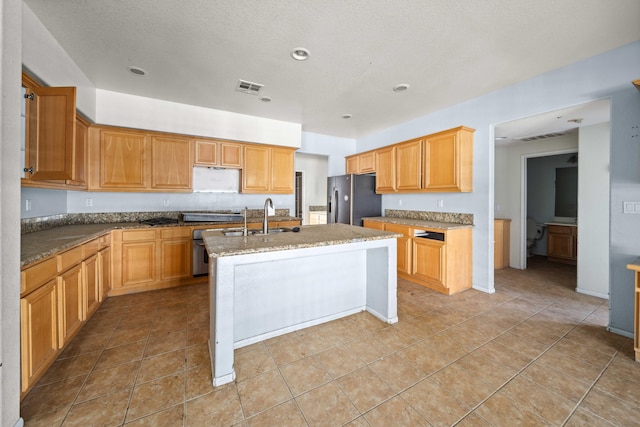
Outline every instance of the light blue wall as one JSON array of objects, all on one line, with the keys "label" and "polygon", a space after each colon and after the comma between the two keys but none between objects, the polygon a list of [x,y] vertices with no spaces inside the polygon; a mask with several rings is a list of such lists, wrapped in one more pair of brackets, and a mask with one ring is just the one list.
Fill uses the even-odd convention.
[{"label": "light blue wall", "polygon": [[[494,149],[493,128],[497,124],[541,113],[608,97],[612,101],[611,124],[611,238],[610,242],[611,306],[611,328],[627,333],[633,330],[632,276],[624,267],[632,258],[640,256],[640,215],[621,214],[623,200],[640,200],[640,146],[637,135],[640,122],[640,93],[631,85],[631,81],[638,78],[640,67],[640,41],[574,64],[388,129],[357,141],[357,152],[363,151],[461,125],[475,128],[474,155],[474,192],[464,194],[383,195],[383,208],[398,208],[402,199],[402,209],[421,209],[473,213],[475,225],[473,236],[473,286],[490,292],[493,288]],[[437,200],[443,200],[444,208],[435,209]]]}]

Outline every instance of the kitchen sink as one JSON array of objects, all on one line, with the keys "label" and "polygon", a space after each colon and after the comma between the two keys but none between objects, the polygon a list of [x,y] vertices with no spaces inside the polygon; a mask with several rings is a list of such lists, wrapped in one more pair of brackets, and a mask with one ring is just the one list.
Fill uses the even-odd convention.
[{"label": "kitchen sink", "polygon": [[[242,229],[235,229],[231,230],[227,230],[222,232],[224,236],[231,237],[243,236],[244,234]],[[292,231],[287,228],[271,228],[268,230],[268,234],[286,232]],[[253,235],[264,235],[261,230],[255,229],[249,229],[246,234],[250,236]]]}]

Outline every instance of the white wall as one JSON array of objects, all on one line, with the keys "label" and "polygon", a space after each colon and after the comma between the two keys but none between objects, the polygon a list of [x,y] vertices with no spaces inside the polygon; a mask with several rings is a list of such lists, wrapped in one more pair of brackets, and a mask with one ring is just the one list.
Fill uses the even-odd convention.
[{"label": "white wall", "polygon": [[536,157],[555,154],[559,152],[578,151],[578,142],[575,135],[566,135],[560,137],[550,138],[536,142],[523,144],[512,145],[505,147],[496,147],[496,158],[495,181],[504,184],[496,187],[495,204],[501,206],[501,211],[496,213],[496,217],[511,219],[510,248],[510,267],[524,269],[526,260],[522,257],[523,247],[526,243],[526,225],[520,220],[523,216],[522,211],[521,194],[523,186],[522,177],[523,158]]},{"label": "white wall", "polygon": [[298,151],[298,153],[316,154],[328,156],[328,176],[344,175],[346,171],[346,166],[345,157],[356,153],[356,142],[354,139],[337,137],[307,132],[302,132],[302,143],[301,147]]},{"label": "white wall", "polygon": [[96,122],[101,124],[211,137],[257,143],[295,147],[301,147],[301,124],[292,123],[212,109],[98,89],[96,98]]},{"label": "white wall", "polygon": [[604,243],[609,241],[609,225],[610,175],[609,171],[610,163],[610,123],[579,128],[578,213],[578,223],[579,227],[578,244],[577,291],[583,293],[609,299],[609,245]]},{"label": "white wall", "polygon": [[295,158],[295,170],[303,172],[303,189],[302,193],[303,199],[303,224],[309,224],[309,206],[327,205],[327,181],[328,161],[327,156],[296,153]]},{"label": "white wall", "polygon": [[20,49],[22,36],[20,15],[22,2],[18,0],[0,0],[0,95],[0,186],[0,371],[0,426],[20,426],[23,422],[20,416],[20,254],[19,246],[20,236],[19,213],[18,201],[20,197],[20,145],[20,112],[21,60]]}]

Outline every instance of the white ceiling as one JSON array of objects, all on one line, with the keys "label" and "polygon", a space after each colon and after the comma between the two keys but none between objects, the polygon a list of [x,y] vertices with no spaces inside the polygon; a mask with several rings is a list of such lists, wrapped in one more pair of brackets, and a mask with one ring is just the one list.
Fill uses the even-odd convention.
[{"label": "white ceiling", "polygon": [[[621,46],[640,39],[640,0],[321,0],[24,0],[97,88],[298,123],[305,131],[356,138],[366,135]],[[265,85],[261,94],[272,98],[272,103],[260,102],[259,97],[234,91],[239,78]],[[312,54],[306,62],[296,62],[288,55],[294,47],[306,47]],[[146,77],[137,77],[128,72],[128,66],[137,66],[149,72]],[[398,94],[391,90],[398,83],[410,84],[409,90]],[[352,119],[341,119],[342,114],[352,114]]]}]

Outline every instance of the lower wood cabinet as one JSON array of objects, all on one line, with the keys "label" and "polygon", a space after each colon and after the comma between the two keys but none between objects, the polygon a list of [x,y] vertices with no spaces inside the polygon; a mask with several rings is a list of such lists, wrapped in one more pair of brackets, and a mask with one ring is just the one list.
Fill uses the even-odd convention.
[{"label": "lower wood cabinet", "polygon": [[[472,287],[472,229],[468,227],[437,229],[372,220],[364,220],[364,227],[379,229],[404,234],[398,238],[397,249],[397,276],[446,294],[453,294]],[[436,233],[444,240],[417,237],[425,232]]]},{"label": "lower wood cabinet", "polygon": [[58,295],[59,347],[61,348],[77,333],[85,319],[83,303],[83,295],[82,264],[72,268],[58,277]]},{"label": "lower wood cabinet", "polygon": [[563,225],[547,224],[547,257],[549,261],[559,262],[569,264],[576,264],[577,260],[577,226],[569,225]]},{"label": "lower wood cabinet", "polygon": [[85,295],[84,296],[84,307],[86,307],[86,318],[90,317],[98,308],[102,300],[100,296],[99,258],[96,253],[82,263]]},{"label": "lower wood cabinet", "polygon": [[30,293],[21,299],[21,393],[22,398],[36,381],[54,361],[58,354],[59,347],[58,338],[57,303],[58,299],[57,290],[57,280],[54,278],[36,290]]}]

